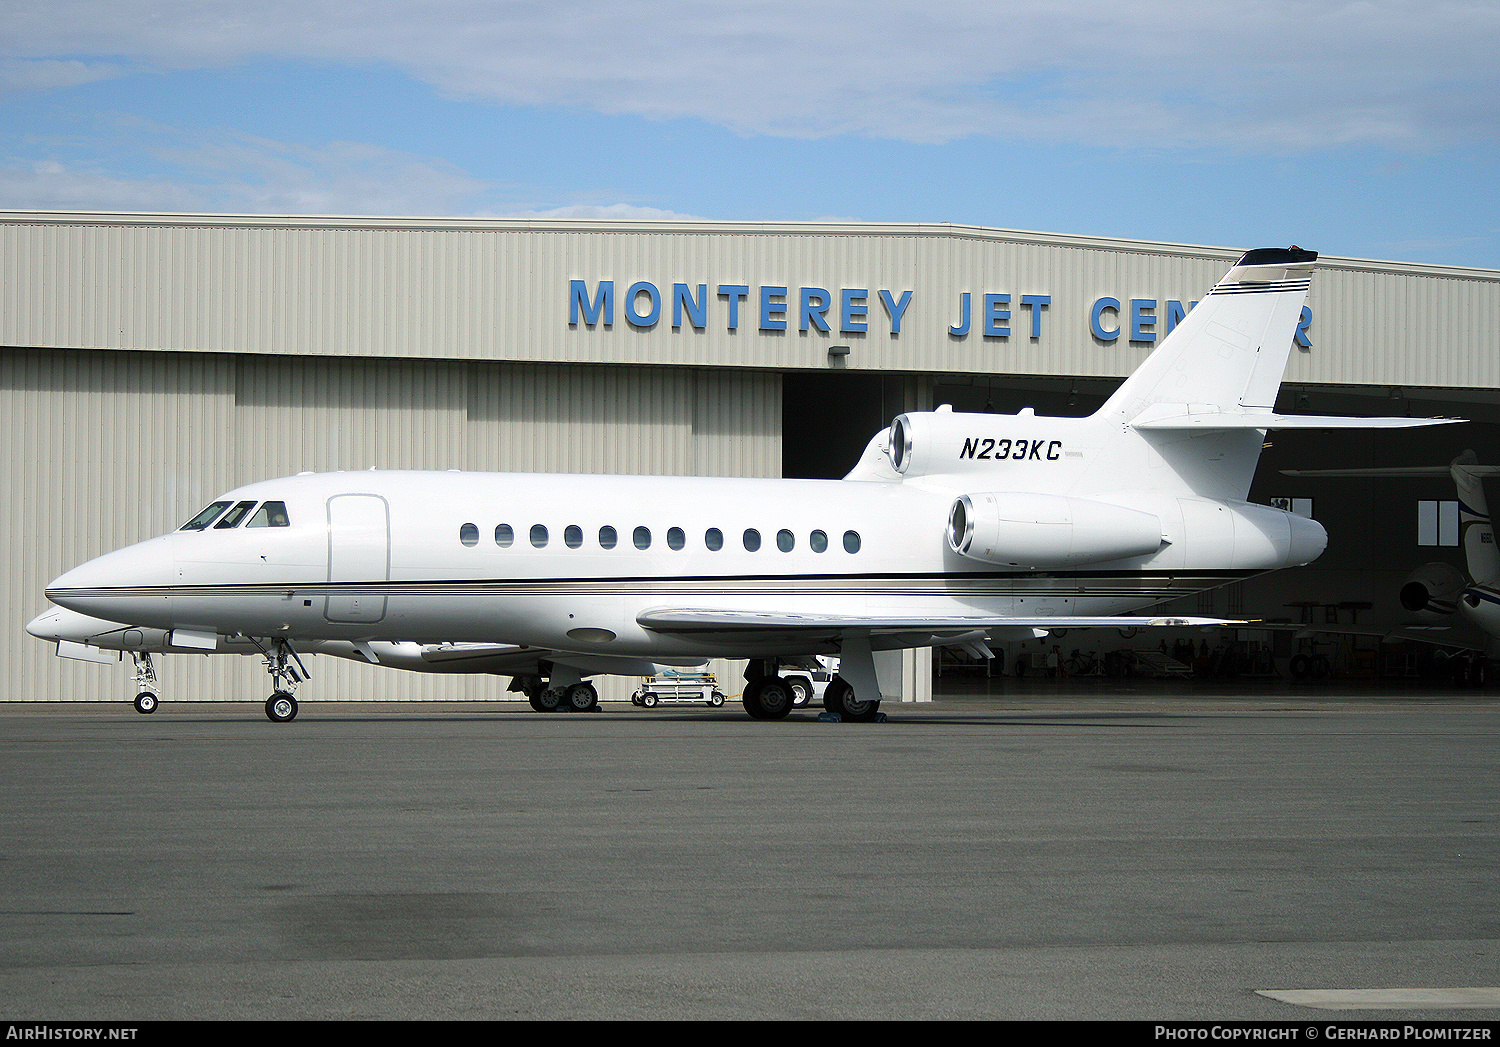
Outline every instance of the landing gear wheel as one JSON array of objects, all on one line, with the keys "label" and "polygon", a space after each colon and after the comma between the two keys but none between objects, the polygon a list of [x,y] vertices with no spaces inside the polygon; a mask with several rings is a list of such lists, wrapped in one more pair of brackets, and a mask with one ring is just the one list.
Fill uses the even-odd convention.
[{"label": "landing gear wheel", "polygon": [[839,714],[845,722],[876,722],[879,715],[879,699],[864,701],[856,698],[852,686],[838,676],[829,684],[824,697],[824,705],[827,712]]},{"label": "landing gear wheel", "polygon": [[786,681],[774,676],[762,676],[748,682],[741,701],[751,718],[762,720],[777,720],[785,718],[793,708],[793,693]]},{"label": "landing gear wheel", "polygon": [[265,705],[266,714],[271,721],[281,723],[289,722],[295,719],[298,713],[298,704],[295,699],[290,693],[277,691],[270,696]]},{"label": "landing gear wheel", "polygon": [[794,707],[801,708],[809,704],[814,694],[812,683],[807,677],[801,676],[785,677],[785,682],[792,690]]},{"label": "landing gear wheel", "polygon": [[555,712],[559,708],[562,698],[562,693],[552,688],[542,688],[532,693],[528,693],[528,698],[533,709],[539,712]]},{"label": "landing gear wheel", "polygon": [[141,691],[134,700],[134,707],[139,713],[149,714],[155,711],[159,703],[157,695],[149,691]]},{"label": "landing gear wheel", "polygon": [[845,699],[853,694],[852,687],[840,678],[836,676],[828,685],[825,691],[823,702],[826,713],[842,716],[845,710]]},{"label": "landing gear wheel", "polygon": [[583,682],[567,688],[566,697],[569,707],[574,711],[585,712],[598,708],[598,692],[591,683]]}]

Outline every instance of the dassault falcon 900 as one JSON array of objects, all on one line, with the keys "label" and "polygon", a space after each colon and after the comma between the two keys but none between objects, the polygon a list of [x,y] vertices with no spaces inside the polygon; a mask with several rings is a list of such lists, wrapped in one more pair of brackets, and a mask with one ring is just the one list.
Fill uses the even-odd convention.
[{"label": "dassault falcon 900", "polygon": [[842,480],[397,472],[307,474],[255,483],[225,493],[176,531],[102,556],[56,578],[45,592],[55,604],[108,621],[169,631],[173,647],[212,649],[219,635],[253,638],[266,649],[275,692],[265,706],[273,721],[295,717],[296,644],[324,641],[371,643],[506,644],[530,653],[514,673],[534,705],[587,707],[598,700],[588,675],[638,672],[642,662],[681,664],[717,657],[749,659],[742,704],[754,719],[779,719],[793,706],[781,668],[836,654],[842,668],[825,695],[825,708],[855,720],[875,718],[881,697],[896,693],[892,659],[904,648],[984,644],[1020,629],[1193,623],[1200,620],[1122,616],[1173,598],[1317,558],[1327,543],[1325,530],[1313,520],[1245,501],[1267,429],[1424,426],[1439,420],[1280,415],[1273,409],[1317,255],[1297,248],[1253,250],[1242,257],[1095,414],[1083,418],[957,413],[948,408],[903,414],[870,442],[855,469]]}]

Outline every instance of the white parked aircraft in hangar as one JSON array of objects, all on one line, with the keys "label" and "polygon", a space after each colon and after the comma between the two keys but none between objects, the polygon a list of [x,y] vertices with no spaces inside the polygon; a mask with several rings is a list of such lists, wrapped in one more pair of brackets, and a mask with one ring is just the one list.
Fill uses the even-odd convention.
[{"label": "white parked aircraft in hangar", "polygon": [[[1469,577],[1447,562],[1424,564],[1407,577],[1398,595],[1403,609],[1431,621],[1440,621],[1456,613],[1487,635],[1489,660],[1500,654],[1500,556],[1483,486],[1483,479],[1500,475],[1500,467],[1480,465],[1474,450],[1466,450],[1446,466],[1392,467],[1305,470],[1282,470],[1285,475],[1326,478],[1451,478],[1457,492],[1457,535],[1465,557]],[[1492,667],[1486,658],[1477,656],[1460,665],[1474,685],[1485,683]],[[1442,639],[1419,637],[1427,642],[1442,643]]]},{"label": "white parked aircraft in hangar", "polygon": [[294,718],[295,646],[317,641],[508,645],[536,652],[522,678],[535,703],[592,704],[590,674],[638,672],[641,661],[682,664],[717,657],[749,659],[742,702],[754,719],[783,718],[793,703],[781,669],[823,654],[841,657],[841,671],[825,695],[825,708],[855,720],[875,718],[881,696],[894,693],[893,656],[906,647],[972,645],[1039,628],[1184,624],[1218,620],[1123,617],[1127,612],[1318,557],[1327,537],[1316,521],[1245,501],[1267,429],[1432,425],[1445,420],[1278,415],[1273,407],[1317,255],[1294,247],[1246,253],[1094,415],[1083,418],[957,413],[948,409],[900,415],[843,481],[405,472],[307,474],[246,485],[220,497],[177,531],[94,559],[56,579],[45,591],[54,604],[109,621],[170,632],[173,645],[208,649],[219,635],[253,637],[267,649],[274,687],[266,712],[274,721]]}]

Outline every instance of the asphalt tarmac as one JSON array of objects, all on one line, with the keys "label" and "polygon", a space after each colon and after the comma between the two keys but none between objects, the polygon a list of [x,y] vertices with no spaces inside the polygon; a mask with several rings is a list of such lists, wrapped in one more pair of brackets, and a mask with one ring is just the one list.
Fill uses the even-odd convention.
[{"label": "asphalt tarmac", "polygon": [[[258,705],[165,704],[149,718],[117,706],[0,704],[0,1018],[8,1021],[215,1018],[1059,1018],[1343,1020],[1500,1019],[1500,698],[1419,688],[1374,696],[1326,688],[952,682],[932,705],[888,705],[886,724],[819,723],[815,709],[775,724],[750,721],[740,709],[608,707],[597,714],[535,714],[523,705],[348,705],[305,701],[295,723],[271,724]],[[1376,1010],[1323,1010],[1261,994],[1280,990],[1372,990]],[[1425,1007],[1387,1006],[1404,989],[1440,990]]]}]

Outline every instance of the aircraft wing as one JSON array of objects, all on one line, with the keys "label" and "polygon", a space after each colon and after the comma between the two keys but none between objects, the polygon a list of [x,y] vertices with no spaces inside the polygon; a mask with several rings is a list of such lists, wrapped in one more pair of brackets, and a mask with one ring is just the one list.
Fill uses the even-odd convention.
[{"label": "aircraft wing", "polygon": [[852,631],[868,631],[874,633],[929,633],[935,636],[964,634],[1004,628],[1028,628],[1045,629],[1228,626],[1245,625],[1245,621],[1198,617],[1150,616],[945,616],[905,617],[885,615],[818,615],[781,612],[660,608],[641,611],[636,620],[641,626],[655,632],[675,635],[706,634],[749,636],[770,633],[826,634],[834,635]]},{"label": "aircraft wing", "polygon": [[373,664],[427,673],[521,675],[538,673],[541,662],[572,667],[586,674],[597,673],[643,676],[655,675],[659,663],[652,660],[506,644],[473,643],[434,644],[372,642],[353,645],[353,655],[326,649],[317,652],[352,657],[356,654]]}]

